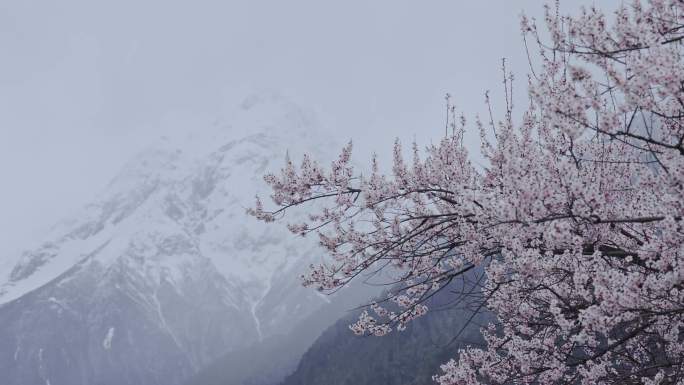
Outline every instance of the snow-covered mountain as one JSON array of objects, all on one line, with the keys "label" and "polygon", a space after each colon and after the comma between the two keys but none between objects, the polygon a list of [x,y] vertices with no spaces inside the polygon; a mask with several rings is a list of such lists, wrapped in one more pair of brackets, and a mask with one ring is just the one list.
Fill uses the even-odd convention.
[{"label": "snow-covered mountain", "polygon": [[180,140],[169,140],[131,160],[94,202],[68,220],[60,222],[41,243],[22,254],[15,265],[0,274],[0,374],[2,385],[127,385],[177,385],[219,357],[292,329],[329,300],[299,286],[297,276],[321,253],[314,241],[295,238],[280,226],[266,226],[245,215],[245,208],[252,204],[255,192],[264,191],[263,173],[280,167],[286,151],[312,151],[326,159],[339,147],[319,131],[312,119],[295,105],[276,96],[258,96],[247,99],[229,118],[231,124],[217,123],[215,127]]}]

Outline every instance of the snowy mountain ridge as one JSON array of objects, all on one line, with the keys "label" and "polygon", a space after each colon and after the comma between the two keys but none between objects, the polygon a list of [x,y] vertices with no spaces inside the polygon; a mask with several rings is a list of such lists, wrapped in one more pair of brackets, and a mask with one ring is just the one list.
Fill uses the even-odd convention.
[{"label": "snowy mountain ridge", "polygon": [[169,139],[162,145],[144,152],[129,162],[95,201],[70,219],[60,222],[39,246],[23,253],[0,284],[0,364],[0,372],[8,373],[11,385],[28,383],[75,384],[177,384],[224,353],[248,346],[275,335],[284,334],[329,300],[299,286],[298,275],[322,253],[315,241],[296,238],[280,226],[267,226],[246,215],[245,209],[252,205],[255,193],[264,192],[263,173],[281,166],[286,151],[308,151],[324,158],[336,153],[337,146],[319,132],[310,118],[293,104],[273,95],[250,98],[231,117],[231,126],[217,124],[212,130],[177,140]]},{"label": "snowy mountain ridge", "polygon": [[[175,232],[186,232],[198,241],[195,246],[214,263],[222,274],[232,279],[266,282],[274,272],[289,268],[296,260],[284,257],[295,249],[283,250],[283,245],[295,244],[301,249],[302,241],[289,242],[290,234],[275,226],[266,226],[244,215],[245,208],[253,204],[254,194],[265,191],[261,177],[266,171],[281,166],[285,152],[296,146],[306,148],[321,153],[321,142],[315,142],[311,135],[314,131],[303,112],[287,101],[269,95],[267,99],[252,96],[243,102],[235,123],[229,126],[215,127],[212,132],[174,140],[167,138],[162,145],[144,152],[129,162],[107,187],[100,197],[70,220],[63,221],[51,231],[48,240],[32,251],[26,252],[10,272],[0,288],[0,304],[17,298],[29,291],[45,284],[85,258],[94,258],[107,265],[131,248],[139,248],[149,239],[155,242]],[[156,259],[148,254],[144,261],[172,271],[175,264],[168,256]],[[302,250],[296,250],[300,254],[317,253],[310,243]],[[254,132],[238,139],[229,139],[236,131]],[[240,225],[230,229],[234,234],[227,235],[225,223],[236,222]],[[337,150],[331,143],[328,149]]]}]

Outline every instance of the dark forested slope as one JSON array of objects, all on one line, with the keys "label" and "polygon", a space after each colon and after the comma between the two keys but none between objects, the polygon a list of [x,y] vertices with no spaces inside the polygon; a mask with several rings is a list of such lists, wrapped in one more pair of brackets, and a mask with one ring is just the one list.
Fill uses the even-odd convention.
[{"label": "dark forested slope", "polygon": [[471,312],[456,306],[447,306],[446,301],[453,298],[453,293],[445,291],[428,304],[432,309],[427,315],[409,324],[406,330],[400,332],[396,331],[382,337],[356,336],[347,327],[356,320],[356,314],[350,314],[325,331],[303,356],[295,372],[284,381],[281,385],[418,385],[431,384],[432,376],[440,371],[439,365],[456,356],[458,349],[468,344],[479,344],[483,342],[478,327],[487,321],[489,316],[483,313],[475,316],[469,323]]}]

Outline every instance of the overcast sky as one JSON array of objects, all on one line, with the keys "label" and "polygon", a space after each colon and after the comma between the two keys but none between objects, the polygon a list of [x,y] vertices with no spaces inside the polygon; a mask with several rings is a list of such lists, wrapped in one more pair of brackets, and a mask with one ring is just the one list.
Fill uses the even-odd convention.
[{"label": "overcast sky", "polygon": [[[444,128],[444,93],[450,92],[456,105],[470,116],[482,111],[484,90],[501,91],[500,59],[505,56],[517,77],[517,93],[523,95],[528,65],[519,31],[519,13],[540,16],[544,1],[372,0],[323,1],[319,0],[230,1],[123,0],[111,1],[76,0],[0,0],[0,250],[20,248],[67,212],[87,202],[108,181],[127,158],[169,130],[197,130],[244,95],[263,90],[277,91],[316,113],[320,122],[359,143],[359,151],[388,150],[394,136],[426,143],[439,137]],[[581,2],[565,0],[564,10]],[[601,3],[613,6],[617,1],[605,0]]]}]

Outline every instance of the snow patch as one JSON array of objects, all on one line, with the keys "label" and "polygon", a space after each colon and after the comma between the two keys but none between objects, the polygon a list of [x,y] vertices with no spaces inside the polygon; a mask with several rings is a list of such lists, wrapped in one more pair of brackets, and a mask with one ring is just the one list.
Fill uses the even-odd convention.
[{"label": "snow patch", "polygon": [[43,356],[44,349],[40,347],[38,355],[39,365],[38,370],[40,375],[42,379],[44,379],[46,385],[51,385],[49,379],[45,373],[46,369],[44,365]]},{"label": "snow patch", "polygon": [[261,322],[259,318],[256,313],[258,307],[269,293],[271,289],[271,281],[267,279],[266,283],[266,287],[261,297],[251,305],[251,313],[256,325],[256,330],[258,335],[259,341],[263,341],[263,335],[261,327]]},{"label": "snow patch", "polygon": [[155,309],[159,318],[160,326],[167,332],[174,342],[179,348],[182,348],[180,341],[174,332],[169,326],[166,321],[163,311],[156,292],[155,292],[152,298],[154,302]]},{"label": "snow patch", "polygon": [[106,351],[107,350],[111,349],[112,344],[112,340],[114,336],[115,332],[115,328],[114,327],[110,327],[103,341],[103,347]]}]

